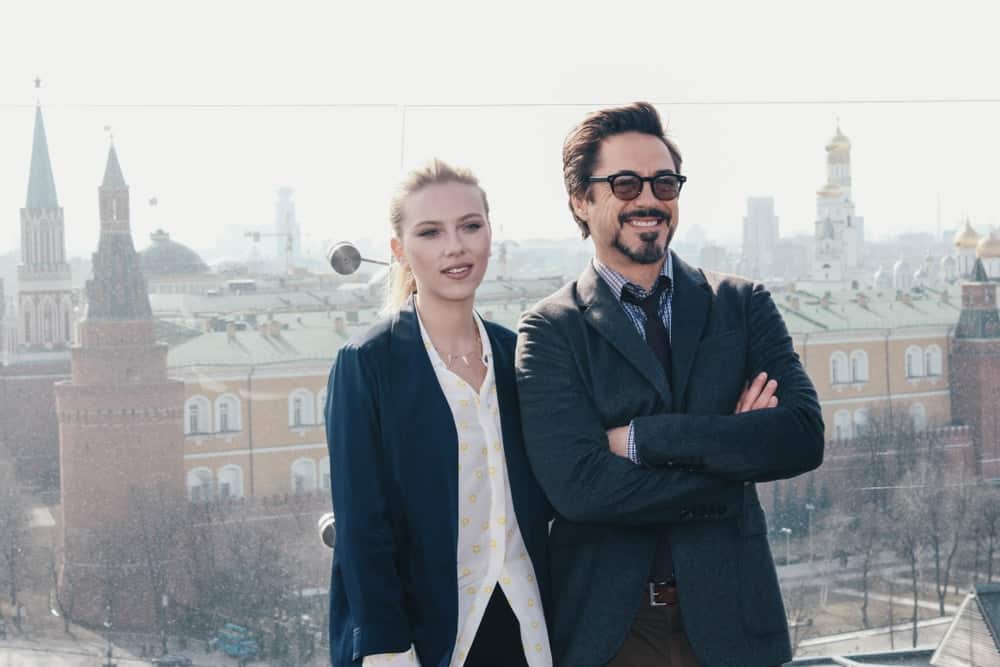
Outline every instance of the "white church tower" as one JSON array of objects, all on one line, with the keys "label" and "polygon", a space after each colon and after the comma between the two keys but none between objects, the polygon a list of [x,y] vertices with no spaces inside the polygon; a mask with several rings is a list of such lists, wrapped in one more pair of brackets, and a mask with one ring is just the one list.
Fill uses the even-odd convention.
[{"label": "white church tower", "polygon": [[26,203],[20,214],[21,261],[18,267],[18,346],[28,349],[65,349],[74,342],[75,324],[73,312],[71,274],[65,251],[64,211],[58,202],[41,107],[36,105],[32,150]]},{"label": "white church tower", "polygon": [[275,209],[276,264],[283,267],[285,272],[291,274],[296,267],[302,266],[301,241],[301,230],[296,214],[296,206],[293,199],[294,189],[283,187],[277,190],[278,199]]},{"label": "white church tower", "polygon": [[850,155],[851,144],[838,125],[835,135],[826,146],[827,158],[827,181],[817,193],[817,213],[815,225],[816,248],[812,274],[814,280],[825,282],[839,282],[845,280],[860,264],[864,233],[864,219],[856,215],[852,194]]}]

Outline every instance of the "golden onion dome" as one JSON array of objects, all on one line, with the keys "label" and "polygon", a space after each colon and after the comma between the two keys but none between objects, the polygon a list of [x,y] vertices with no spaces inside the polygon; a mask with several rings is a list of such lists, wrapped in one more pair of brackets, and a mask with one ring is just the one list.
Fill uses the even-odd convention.
[{"label": "golden onion dome", "polygon": [[991,258],[996,258],[1000,257],[1000,238],[998,238],[995,231],[991,231],[990,234],[982,238],[976,246],[976,256],[982,259]]},{"label": "golden onion dome", "polygon": [[826,147],[828,151],[838,150],[842,151],[850,149],[851,145],[850,141],[847,136],[843,134],[838,124],[836,132]]},{"label": "golden onion dome", "polygon": [[827,183],[819,190],[818,190],[816,194],[821,197],[832,198],[839,196],[841,193],[841,188],[837,184],[831,183]]},{"label": "golden onion dome", "polygon": [[960,249],[975,249],[977,245],[982,237],[971,227],[970,221],[967,218],[963,227],[956,234],[954,238],[954,245]]}]

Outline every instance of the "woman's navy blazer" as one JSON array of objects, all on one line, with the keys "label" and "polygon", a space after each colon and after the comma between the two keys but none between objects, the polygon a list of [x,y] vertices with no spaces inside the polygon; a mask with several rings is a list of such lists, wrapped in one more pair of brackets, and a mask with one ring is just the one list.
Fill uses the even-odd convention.
[{"label": "woman's navy blazer", "polygon": [[[326,419],[336,533],[330,596],[330,651],[334,666],[358,665],[365,655],[406,651],[414,644],[422,667],[446,666],[450,662],[458,627],[458,582],[457,559],[458,519],[458,438],[452,414],[425,349],[411,298],[393,317],[379,321],[362,336],[341,348],[329,377]],[[510,490],[520,531],[534,565],[545,611],[550,610],[547,532],[552,509],[532,475],[524,449],[514,369],[515,333],[486,321],[492,353]]]}]

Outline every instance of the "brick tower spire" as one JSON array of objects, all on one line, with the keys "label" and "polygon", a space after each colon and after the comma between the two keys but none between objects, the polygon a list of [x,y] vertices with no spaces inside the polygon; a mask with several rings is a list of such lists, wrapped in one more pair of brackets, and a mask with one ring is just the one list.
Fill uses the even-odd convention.
[{"label": "brick tower spire", "polygon": [[997,283],[989,279],[981,261],[976,259],[971,276],[962,286],[962,307],[952,346],[950,375],[952,412],[954,418],[972,427],[978,473],[987,479],[1000,479],[1000,415],[997,410],[1000,400],[1000,314],[997,309]]},{"label": "brick tower spire", "polygon": [[166,345],[157,343],[145,281],[131,235],[129,220],[129,195],[115,149],[112,145],[99,195],[101,232],[98,250],[93,256],[93,277],[87,284],[87,312],[80,326],[80,343],[71,350],[71,380],[56,385],[59,424],[64,553],[62,585],[72,587],[74,597],[85,605],[79,620],[102,623],[109,613],[117,627],[163,627],[163,595],[176,596],[177,577],[167,575],[165,563],[172,547],[162,532],[172,524],[168,512],[183,511],[185,500],[182,417],[183,383],[167,379]]}]

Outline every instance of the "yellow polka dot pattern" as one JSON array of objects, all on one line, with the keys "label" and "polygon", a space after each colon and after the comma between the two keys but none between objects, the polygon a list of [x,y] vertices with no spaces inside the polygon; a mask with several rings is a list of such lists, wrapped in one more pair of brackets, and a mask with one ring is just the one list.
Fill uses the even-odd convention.
[{"label": "yellow polka dot pattern", "polygon": [[[449,370],[431,344],[425,348],[452,413],[458,435],[458,546],[456,575],[459,594],[459,625],[450,667],[463,667],[488,603],[496,588],[500,586],[519,622],[524,651],[529,667],[552,667],[551,651],[532,562],[528,556],[517,522],[509,489],[499,408],[489,337],[481,321],[477,318],[487,371],[486,377],[478,390]],[[425,343],[430,340],[421,322],[421,334]],[[392,663],[392,667],[414,664],[407,661]]]}]

